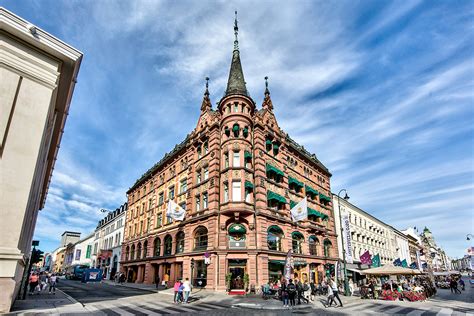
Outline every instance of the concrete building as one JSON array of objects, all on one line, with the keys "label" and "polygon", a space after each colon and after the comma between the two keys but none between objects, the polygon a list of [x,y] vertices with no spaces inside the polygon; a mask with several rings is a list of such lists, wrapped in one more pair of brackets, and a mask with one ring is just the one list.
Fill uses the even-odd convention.
[{"label": "concrete building", "polygon": [[420,269],[422,268],[421,259],[422,249],[421,240],[414,227],[410,227],[405,230],[400,231],[407,237],[408,243],[410,260],[410,264],[414,262],[415,262],[418,268]]},{"label": "concrete building", "polygon": [[63,247],[67,246],[69,244],[74,244],[80,240],[81,233],[79,232],[77,232],[65,231],[61,236],[60,246]]},{"label": "concrete building", "polygon": [[353,272],[357,274],[359,270],[368,268],[368,265],[362,265],[360,261],[360,256],[367,251],[374,257],[378,253],[382,264],[392,263],[396,256],[396,248],[392,243],[392,228],[388,225],[365,211],[352,204],[348,201],[341,198],[338,200],[337,195],[333,194],[334,211],[336,222],[336,230],[338,233],[337,243],[338,242],[339,257],[342,261],[343,256],[342,251],[342,243],[340,231],[339,212],[339,202],[340,204],[341,214],[348,214],[349,220],[349,225],[351,236],[351,250],[354,263],[346,266]]},{"label": "concrete building", "polygon": [[44,207],[52,172],[57,155],[82,57],[82,53],[5,9],[0,7],[0,75],[1,81],[0,102],[0,207],[2,220],[0,226],[0,306],[0,312],[8,312],[19,291],[22,279],[26,279],[24,272],[27,268],[31,251],[31,242],[39,210]]},{"label": "concrete building", "polygon": [[80,265],[86,265],[92,268],[92,250],[95,234],[93,233],[76,242],[73,246],[74,246],[73,257],[70,264],[73,265],[79,264]]},{"label": "concrete building", "polygon": [[[186,138],[161,160],[145,173],[128,191],[128,208],[121,262],[122,268],[130,282],[153,283],[157,280],[172,282],[179,278],[190,278],[194,285],[214,290],[231,289],[241,293],[247,288],[258,287],[269,281],[281,278],[287,253],[292,250],[294,267],[292,274],[303,280],[321,280],[326,273],[325,264],[334,265],[338,259],[330,187],[330,172],[318,159],[289,137],[279,126],[273,111],[273,106],[267,82],[261,109],[257,108],[246,87],[236,37],[227,87],[215,110],[212,106],[207,85],[202,103],[200,116],[196,126]],[[290,208],[305,197],[308,197],[309,219],[295,224],[291,219]],[[169,199],[186,209],[184,221],[173,221],[165,215]]]},{"label": "concrete building", "polygon": [[396,260],[398,257],[401,261],[405,260],[408,266],[409,265],[411,264],[410,254],[408,240],[407,236],[398,230],[390,226],[391,232],[391,239],[394,249],[396,253]]},{"label": "concrete building", "polygon": [[102,269],[104,278],[109,279],[113,279],[115,275],[119,270],[120,266],[120,260],[122,252],[122,243],[124,235],[124,227],[126,219],[127,209],[127,202],[115,210],[108,213],[106,217],[99,221],[98,225],[94,233],[94,267]]},{"label": "concrete building", "polygon": [[449,265],[447,257],[443,249],[436,244],[434,237],[430,230],[426,226],[420,236],[426,260],[428,270],[439,271],[445,271],[449,269]]}]

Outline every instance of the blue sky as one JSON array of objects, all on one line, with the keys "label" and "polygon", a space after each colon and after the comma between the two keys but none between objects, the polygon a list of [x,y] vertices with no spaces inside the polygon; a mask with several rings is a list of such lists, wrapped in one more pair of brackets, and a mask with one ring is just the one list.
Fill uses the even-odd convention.
[{"label": "blue sky", "polygon": [[474,231],[474,53],[473,27],[474,7],[470,1],[308,1],[252,2],[212,1],[7,1],[2,2],[3,6],[82,51],[84,56],[45,209],[41,211],[35,233],[44,250],[54,250],[64,229],[91,232],[101,217],[100,208],[114,209],[125,201],[125,193],[135,180],[192,130],[197,122],[206,76],[210,77],[211,100],[215,104],[224,93],[233,47],[233,11],[239,10],[239,36],[242,62],[248,90],[258,105],[262,103],[264,89],[264,76],[268,75],[271,94],[279,124],[293,138],[312,152],[333,172],[332,191],[346,188],[351,196],[351,202],[399,229],[428,226],[441,246],[453,257],[462,256],[468,246],[465,235]]}]

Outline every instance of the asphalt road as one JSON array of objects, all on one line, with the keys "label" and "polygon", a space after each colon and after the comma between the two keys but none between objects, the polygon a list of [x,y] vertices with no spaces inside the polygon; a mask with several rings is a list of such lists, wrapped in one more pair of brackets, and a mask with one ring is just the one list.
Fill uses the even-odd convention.
[{"label": "asphalt road", "polygon": [[121,286],[115,286],[100,282],[82,283],[81,281],[61,279],[58,284],[58,288],[78,301],[83,304],[103,301],[108,300],[113,300],[126,297],[134,296],[147,295],[154,292]]}]

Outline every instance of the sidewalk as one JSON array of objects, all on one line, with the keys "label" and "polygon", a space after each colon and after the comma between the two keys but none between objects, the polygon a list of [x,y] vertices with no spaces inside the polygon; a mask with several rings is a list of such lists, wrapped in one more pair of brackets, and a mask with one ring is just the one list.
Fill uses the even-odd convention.
[{"label": "sidewalk", "polygon": [[43,313],[48,314],[63,314],[67,313],[80,314],[90,314],[90,312],[85,309],[84,306],[71,297],[60,290],[56,289],[56,294],[50,294],[47,292],[42,292],[41,294],[27,295],[25,300],[16,300],[12,308],[11,312],[5,315],[23,315]]},{"label": "sidewalk", "polygon": [[157,289],[155,284],[151,284],[135,283],[131,283],[125,282],[121,284],[115,282],[110,280],[102,280],[102,284],[103,283],[113,286],[119,286],[131,288],[144,290],[152,292],[160,292],[167,289],[165,287],[160,285]]}]

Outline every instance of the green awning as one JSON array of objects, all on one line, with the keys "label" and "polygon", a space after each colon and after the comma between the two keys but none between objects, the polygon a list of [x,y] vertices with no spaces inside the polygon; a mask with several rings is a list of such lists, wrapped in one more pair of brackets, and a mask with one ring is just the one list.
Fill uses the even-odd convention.
[{"label": "green awning", "polygon": [[291,200],[290,201],[290,209],[292,209],[295,205],[296,207],[297,203]]},{"label": "green awning", "polygon": [[238,132],[239,130],[239,125],[238,124],[234,124],[232,129],[234,133],[235,132]]},{"label": "green awning", "polygon": [[291,233],[292,238],[304,238],[304,237],[300,232],[294,231],[296,232],[292,232],[292,235]]},{"label": "green awning", "polygon": [[310,208],[308,208],[308,216],[311,215],[322,218],[324,214],[314,209]]},{"label": "green awning", "polygon": [[244,159],[252,159],[252,154],[250,152],[246,151],[244,153]]},{"label": "green awning", "polygon": [[272,145],[272,141],[267,139],[265,143],[267,147],[268,146],[271,146]]},{"label": "green awning", "polygon": [[245,188],[252,189],[254,188],[253,184],[249,181],[245,181]]},{"label": "green awning", "polygon": [[321,201],[330,202],[331,200],[331,198],[321,193],[319,193],[319,196]]},{"label": "green awning", "polygon": [[321,213],[322,215],[322,220],[328,220],[329,219],[328,215]]},{"label": "green awning", "polygon": [[245,234],[246,232],[246,228],[241,224],[236,223],[234,224],[233,224],[229,227],[228,232],[231,234]]},{"label": "green awning", "polygon": [[284,260],[269,260],[268,262],[269,264],[284,265],[286,264],[286,261]]},{"label": "green awning", "polygon": [[314,196],[317,196],[318,195],[318,191],[314,190],[314,189],[307,185],[305,187],[306,193],[308,193]]},{"label": "green awning", "polygon": [[271,232],[270,231],[277,233],[279,233],[283,234],[283,231],[279,226],[275,225],[271,225],[268,229],[267,231]]},{"label": "green awning", "polygon": [[248,135],[248,127],[244,127],[243,129],[243,133],[244,135]]},{"label": "green awning", "polygon": [[273,149],[277,149],[276,150],[278,149],[280,145],[277,143],[273,143]]},{"label": "green awning", "polygon": [[301,187],[301,188],[304,187],[304,184],[296,179],[292,177],[289,177],[289,182],[290,186],[292,184],[296,186]]},{"label": "green awning", "polygon": [[271,191],[267,191],[267,199],[270,200],[275,200],[281,203],[286,203],[286,199],[280,195]]},{"label": "green awning", "polygon": [[282,171],[275,167],[267,163],[266,166],[266,171],[267,173],[272,172],[282,177],[284,176],[284,173]]}]

